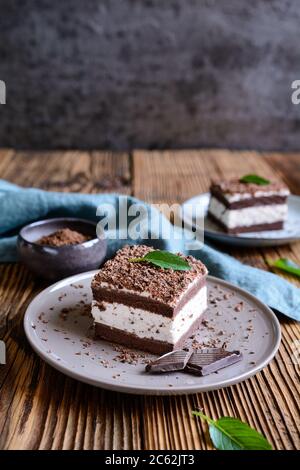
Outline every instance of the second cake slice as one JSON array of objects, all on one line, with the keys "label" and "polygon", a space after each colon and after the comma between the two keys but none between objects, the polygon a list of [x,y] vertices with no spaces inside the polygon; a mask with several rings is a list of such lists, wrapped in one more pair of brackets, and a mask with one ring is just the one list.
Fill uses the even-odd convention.
[{"label": "second cake slice", "polygon": [[262,186],[258,184],[244,182],[236,178],[212,182],[210,190],[211,196],[208,211],[210,217],[228,233],[235,234],[250,232],[258,232],[268,230],[279,230],[283,228],[285,219],[287,219],[288,209],[287,199],[289,195],[289,190],[282,182],[268,182],[268,184]]}]

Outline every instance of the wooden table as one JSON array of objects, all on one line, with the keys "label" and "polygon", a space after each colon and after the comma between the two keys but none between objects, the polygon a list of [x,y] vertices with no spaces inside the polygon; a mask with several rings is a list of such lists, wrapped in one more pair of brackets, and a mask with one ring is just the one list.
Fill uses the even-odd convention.
[{"label": "wooden table", "polygon": [[[293,342],[299,338],[299,324],[281,316],[282,343],[278,354],[268,367],[254,377],[237,385],[213,392],[189,396],[167,397],[130,396],[109,392],[80,383],[65,376],[44,363],[31,349],[24,336],[22,320],[26,307],[42,286],[21,265],[0,265],[0,332],[7,346],[7,366],[0,366],[0,448],[9,449],[211,449],[206,426],[190,412],[200,406],[208,416],[215,418],[226,415],[239,417],[265,434],[276,449],[299,449],[299,364],[295,365],[292,360]],[[230,152],[226,150],[176,151],[155,152],[136,151],[131,154],[123,153],[66,151],[46,152],[16,152],[12,150],[0,150],[0,177],[25,186],[41,187],[49,190],[95,192],[114,191],[134,195],[149,202],[181,202],[193,195],[207,190],[212,177],[253,172],[267,176],[278,175],[284,179],[293,193],[300,194],[300,154],[259,154],[255,152]],[[230,249],[229,253],[249,264],[267,270],[266,258],[289,257],[300,263],[300,243],[289,246],[264,249]],[[300,285],[294,277],[283,275],[292,282]]]}]

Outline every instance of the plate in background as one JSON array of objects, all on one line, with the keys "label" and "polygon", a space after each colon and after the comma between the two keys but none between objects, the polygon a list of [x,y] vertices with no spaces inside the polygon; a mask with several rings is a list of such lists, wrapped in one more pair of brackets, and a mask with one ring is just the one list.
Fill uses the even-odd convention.
[{"label": "plate in background", "polygon": [[145,362],[155,356],[148,353],[135,353],[133,363],[122,362],[122,348],[103,340],[93,338],[92,320],[89,315],[92,296],[90,286],[92,278],[96,271],[76,275],[60,281],[38,294],[28,307],[24,319],[25,333],[31,345],[38,355],[53,367],[73,378],[103,388],[126,393],[157,395],[186,394],[218,389],[237,383],[253,375],[266,366],[276,353],[280,343],[280,325],[274,313],[255,297],[243,290],[217,278],[208,277],[209,307],[205,315],[205,323],[199,328],[195,339],[202,344],[209,346],[213,342],[220,346],[227,342],[227,350],[240,350],[243,354],[243,360],[206,377],[198,377],[185,373],[174,373],[159,375],[152,375],[145,373]]},{"label": "plate in background", "polygon": [[198,205],[202,207],[205,215],[204,222],[204,235],[208,238],[223,243],[236,246],[254,247],[265,246],[277,246],[295,242],[300,240],[300,196],[290,195],[288,198],[288,218],[285,224],[284,229],[280,230],[257,232],[253,232],[238,234],[228,234],[207,216],[208,204],[209,206],[210,193],[204,193],[187,200],[183,205],[183,217],[185,222],[190,226],[194,226],[193,217],[193,206]]}]

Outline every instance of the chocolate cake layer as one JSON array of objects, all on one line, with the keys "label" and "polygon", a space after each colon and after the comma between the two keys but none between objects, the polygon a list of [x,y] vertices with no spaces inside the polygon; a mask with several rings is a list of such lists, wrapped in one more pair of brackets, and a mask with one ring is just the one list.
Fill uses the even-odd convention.
[{"label": "chocolate cake layer", "polygon": [[279,230],[283,229],[284,225],[284,222],[282,221],[266,224],[261,224],[246,226],[240,226],[232,228],[229,228],[219,221],[214,215],[209,212],[208,213],[209,217],[216,223],[226,232],[230,234],[235,234],[253,232],[265,231],[274,230]]},{"label": "chocolate cake layer", "polygon": [[155,354],[161,355],[174,350],[182,348],[187,340],[195,331],[200,325],[204,317],[202,316],[192,324],[190,328],[180,339],[176,344],[173,344],[149,338],[143,338],[139,337],[134,334],[118,329],[107,326],[100,323],[95,323],[95,336],[102,339],[115,343],[123,345],[131,349],[136,349],[149,352]]},{"label": "chocolate cake layer", "polygon": [[129,306],[133,308],[138,308],[172,318],[176,316],[186,303],[193,298],[196,293],[206,284],[206,278],[202,278],[197,281],[194,284],[179,301],[176,306],[170,306],[172,305],[148,297],[133,293],[127,292],[123,290],[113,290],[108,288],[104,288],[92,286],[93,297],[101,306],[101,302],[117,303]]},{"label": "chocolate cake layer", "polygon": [[219,191],[215,189],[211,189],[211,194],[218,200],[227,208],[231,210],[247,208],[247,207],[262,206],[278,204],[285,204],[287,201],[287,196],[276,195],[260,197],[253,197],[232,202],[228,201],[224,195],[224,194]]}]

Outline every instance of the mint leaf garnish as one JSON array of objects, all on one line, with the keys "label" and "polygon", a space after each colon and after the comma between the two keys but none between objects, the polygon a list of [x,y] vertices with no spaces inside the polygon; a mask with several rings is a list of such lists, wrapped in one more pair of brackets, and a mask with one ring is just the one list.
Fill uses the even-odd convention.
[{"label": "mint leaf garnish", "polygon": [[133,258],[129,259],[129,262],[148,262],[156,266],[166,269],[181,270],[181,271],[190,270],[191,268],[187,261],[179,256],[174,254],[167,251],[161,251],[157,250],[155,251],[151,251],[147,253],[144,257],[137,258]]},{"label": "mint leaf garnish", "polygon": [[272,261],[268,260],[267,262],[270,267],[273,268],[273,267],[277,268],[294,275],[298,277],[300,277],[300,266],[293,262],[293,261],[286,258],[279,258],[278,260]]},{"label": "mint leaf garnish", "polygon": [[266,185],[270,184],[270,181],[266,179],[255,174],[248,174],[241,177],[239,181],[243,183],[253,183],[259,185]]},{"label": "mint leaf garnish", "polygon": [[230,417],[223,417],[217,420],[214,420],[208,417],[199,411],[193,411],[192,414],[200,417],[209,424],[209,431],[212,442],[215,448],[219,450],[273,450],[271,445],[264,436],[252,428],[247,424],[242,422],[238,419]]}]

